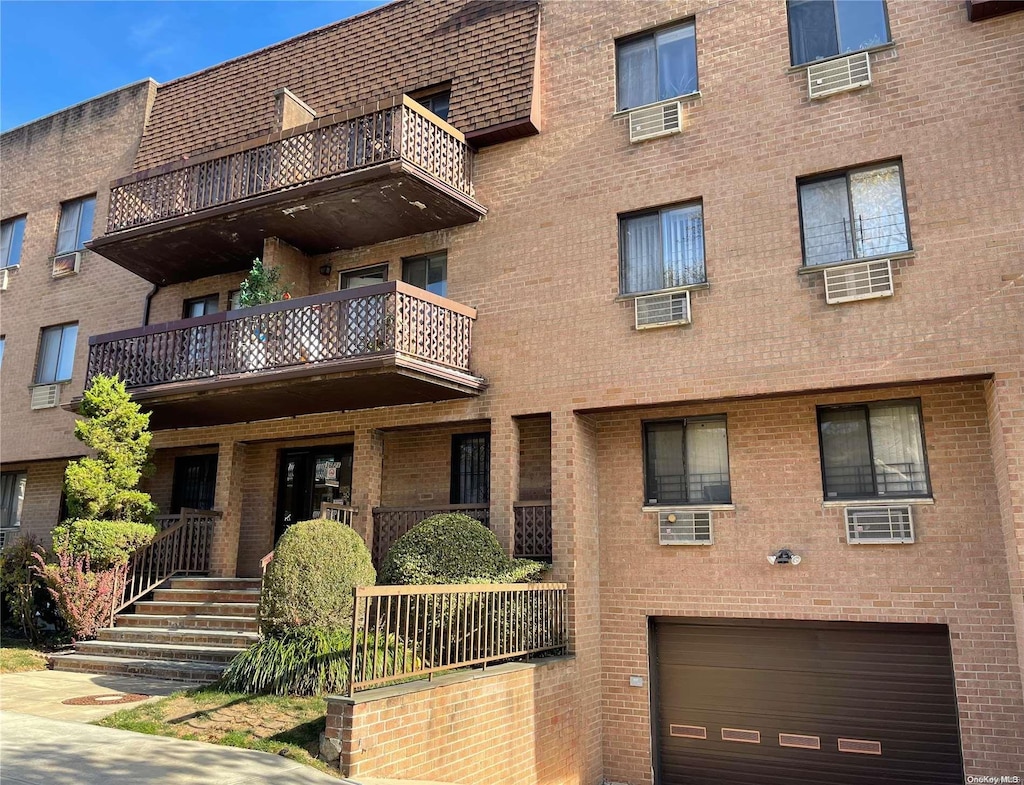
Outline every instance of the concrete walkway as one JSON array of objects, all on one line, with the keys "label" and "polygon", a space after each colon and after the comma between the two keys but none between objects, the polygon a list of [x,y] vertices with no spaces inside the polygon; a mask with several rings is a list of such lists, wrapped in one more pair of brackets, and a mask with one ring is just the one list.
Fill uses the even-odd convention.
[{"label": "concrete walkway", "polygon": [[4,785],[198,785],[270,785],[338,785],[352,781],[341,780],[284,757],[260,752],[143,734],[4,711],[0,711],[0,757]]}]

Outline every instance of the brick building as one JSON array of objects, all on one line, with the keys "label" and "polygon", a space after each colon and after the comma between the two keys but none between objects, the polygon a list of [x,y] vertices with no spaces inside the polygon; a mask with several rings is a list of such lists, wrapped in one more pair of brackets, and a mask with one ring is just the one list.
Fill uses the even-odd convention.
[{"label": "brick building", "polygon": [[[331,501],[356,507],[353,523],[377,553],[423,514],[456,506],[484,519],[511,552],[551,558],[553,578],[569,583],[573,659],[508,689],[516,729],[440,757],[430,727],[407,732],[401,754],[388,747],[394,705],[347,734],[361,743],[350,773],[492,782],[789,782],[797,769],[808,782],[961,782],[965,776],[1018,775],[1024,762],[1024,227],[1020,188],[1024,179],[1024,15],[999,2],[812,2],[410,3],[392,4],[159,87],[137,86],[136,113],[116,122],[124,147],[100,180],[54,192],[59,181],[4,182],[3,220],[27,213],[22,265],[4,296],[4,479],[27,469],[22,528],[42,532],[57,519],[60,459],[75,453],[66,412],[25,410],[42,327],[79,320],[73,375],[60,400],[70,404],[90,371],[118,371],[153,414],[156,473],[149,487],[163,512],[211,505],[220,512],[211,553],[213,574],[254,578],[280,530]],[[97,227],[77,278],[49,279],[59,202],[95,189]],[[254,309],[228,310],[253,256],[281,266],[293,299]],[[12,316],[33,263],[51,310]],[[48,119],[3,136],[5,163],[50,158],[19,140]],[[476,729],[491,729],[485,686],[457,705]],[[91,269],[117,279],[118,301],[86,288]],[[486,766],[498,754],[522,763],[512,774]],[[53,217],[34,230],[36,209]]]}]

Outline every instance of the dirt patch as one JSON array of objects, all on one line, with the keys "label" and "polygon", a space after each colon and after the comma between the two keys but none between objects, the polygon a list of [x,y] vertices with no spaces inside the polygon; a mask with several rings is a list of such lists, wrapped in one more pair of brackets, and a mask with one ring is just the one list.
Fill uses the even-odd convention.
[{"label": "dirt patch", "polygon": [[64,699],[61,703],[65,705],[91,706],[106,705],[113,705],[137,702],[145,700],[151,696],[140,694],[128,694],[116,693],[114,694],[105,694]]}]

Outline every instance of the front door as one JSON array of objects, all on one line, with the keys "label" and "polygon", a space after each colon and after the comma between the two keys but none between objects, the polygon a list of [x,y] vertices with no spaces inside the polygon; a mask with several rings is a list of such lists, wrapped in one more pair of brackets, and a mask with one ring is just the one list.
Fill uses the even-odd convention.
[{"label": "front door", "polygon": [[282,450],[280,456],[279,490],[275,531],[275,542],[290,524],[318,517],[322,502],[351,503],[353,445],[332,446]]}]

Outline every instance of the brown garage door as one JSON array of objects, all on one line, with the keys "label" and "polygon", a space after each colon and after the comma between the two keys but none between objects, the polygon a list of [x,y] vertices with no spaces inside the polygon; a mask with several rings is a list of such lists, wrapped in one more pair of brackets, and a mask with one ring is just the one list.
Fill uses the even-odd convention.
[{"label": "brown garage door", "polygon": [[662,619],[653,624],[652,657],[658,785],[888,785],[963,783],[956,702],[947,627],[934,625],[778,622]]}]

